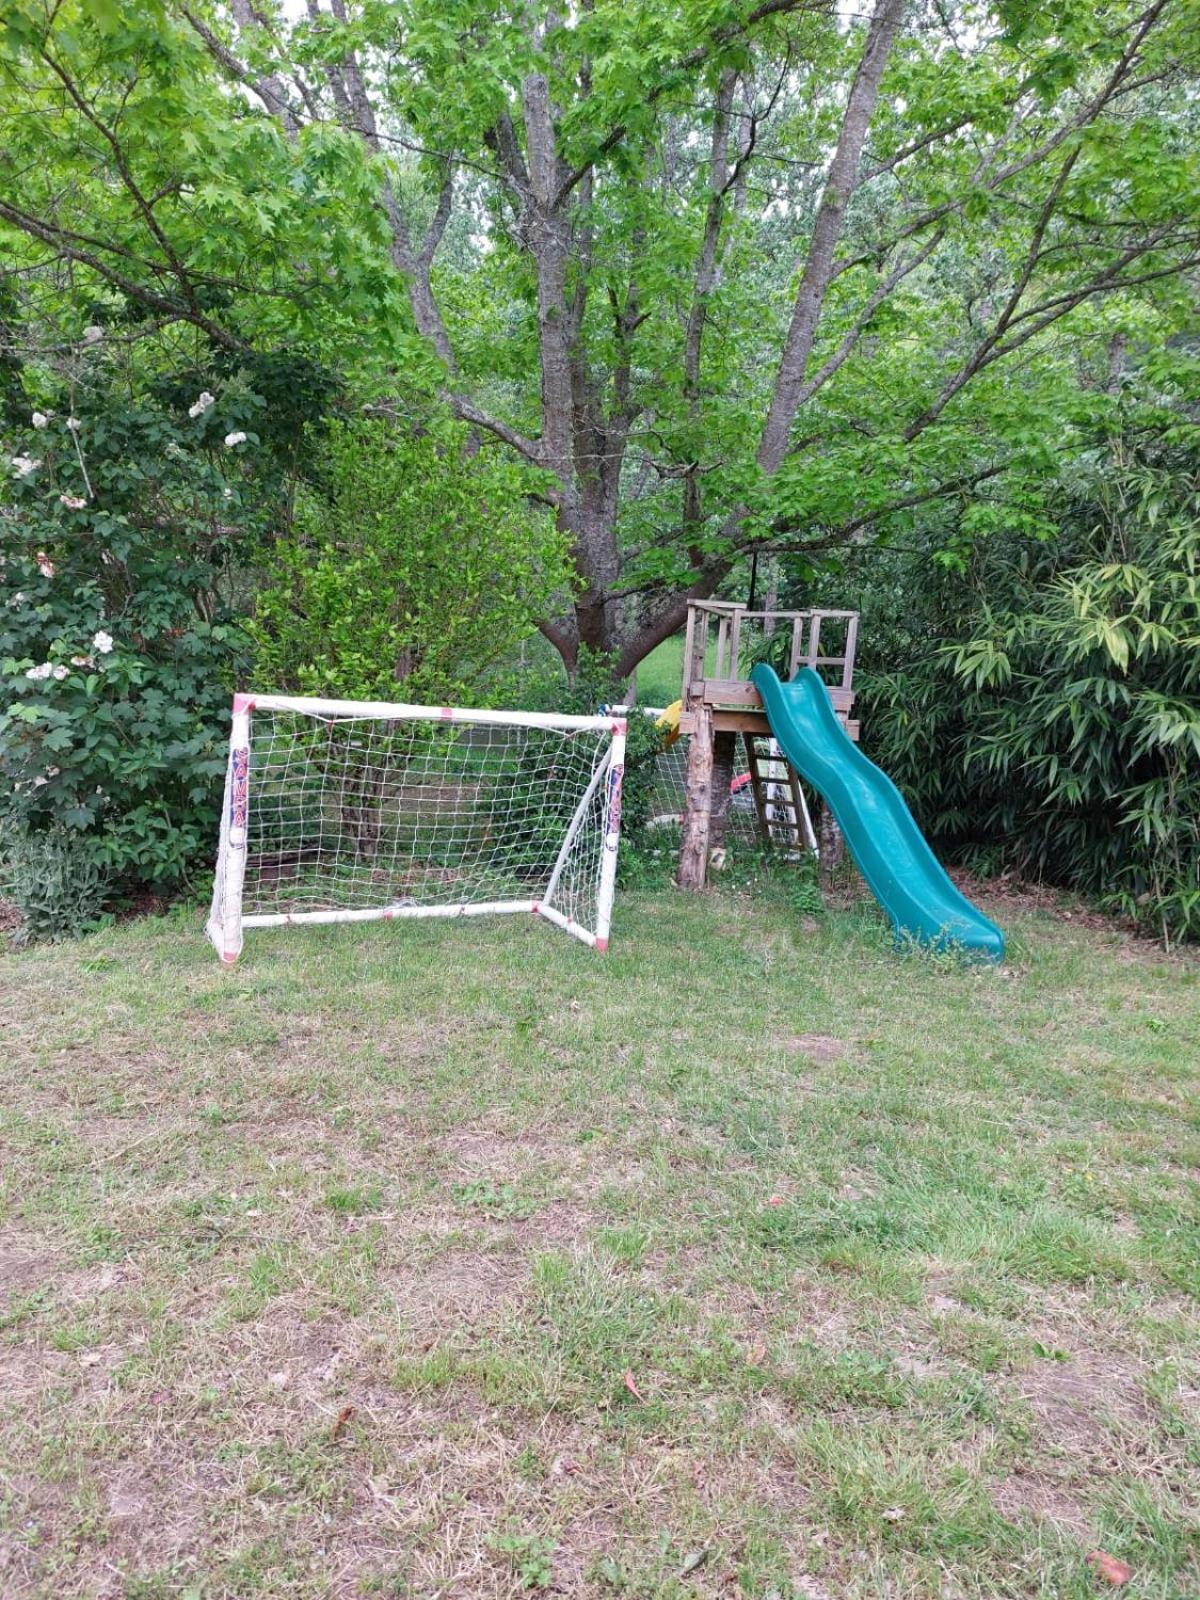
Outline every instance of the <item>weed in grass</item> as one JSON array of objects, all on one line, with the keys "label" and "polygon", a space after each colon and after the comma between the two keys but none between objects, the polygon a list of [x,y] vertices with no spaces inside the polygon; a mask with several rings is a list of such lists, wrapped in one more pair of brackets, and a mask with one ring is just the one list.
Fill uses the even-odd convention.
[{"label": "weed in grass", "polygon": [[334,1186],[325,1192],[325,1203],[335,1214],[345,1216],[358,1216],[381,1210],[383,1203],[382,1189],[377,1186]]},{"label": "weed in grass", "polygon": [[438,1346],[433,1350],[415,1357],[397,1357],[391,1366],[390,1383],[397,1390],[414,1394],[429,1393],[447,1389],[459,1379],[466,1369],[459,1353],[447,1346]]},{"label": "weed in grass", "polygon": [[503,1182],[498,1185],[487,1179],[469,1182],[455,1187],[455,1197],[461,1205],[479,1209],[493,1217],[522,1220],[532,1215],[537,1207],[528,1196],[519,1194],[513,1185]]},{"label": "weed in grass", "polygon": [[545,1589],[550,1587],[553,1575],[552,1559],[557,1546],[553,1540],[529,1533],[502,1533],[494,1536],[490,1541],[493,1548],[507,1558],[521,1586],[528,1590]]}]

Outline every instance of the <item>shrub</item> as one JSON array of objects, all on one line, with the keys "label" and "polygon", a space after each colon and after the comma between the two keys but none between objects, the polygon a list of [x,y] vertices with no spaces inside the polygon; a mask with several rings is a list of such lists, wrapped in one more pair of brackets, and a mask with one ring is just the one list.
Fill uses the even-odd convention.
[{"label": "shrub", "polygon": [[567,545],[548,511],[530,504],[530,491],[539,485],[526,469],[498,462],[486,451],[469,452],[467,430],[443,418],[427,416],[408,423],[373,418],[332,427],[316,484],[300,489],[293,530],[275,548],[252,623],[259,684],[314,695],[440,703],[480,698],[481,686],[568,587]]},{"label": "shrub", "polygon": [[258,518],[259,490],[252,420],[259,401],[236,381],[192,417],[185,406],[139,400],[99,383],[75,393],[76,418],[47,408],[28,423],[6,461],[0,506],[0,820],[22,835],[61,829],[90,837],[87,854],[115,885],[177,885],[211,848],[224,759],[228,698],[248,641],[238,623],[244,527]]},{"label": "shrub", "polygon": [[1118,445],[1093,457],[1086,474],[1064,487],[1059,535],[1045,544],[996,535],[977,549],[966,573],[901,570],[901,581],[868,585],[862,636],[875,665],[860,675],[861,708],[869,751],[894,776],[937,846],[964,863],[986,871],[1008,869],[1085,893],[1109,910],[1134,917],[1170,939],[1200,939],[1200,466],[1193,452],[1160,449],[1148,458],[1131,458]]},{"label": "shrub", "polygon": [[92,841],[85,836],[58,828],[38,833],[19,832],[6,840],[5,890],[23,919],[11,938],[15,944],[33,943],[77,936],[98,927],[109,888],[108,876],[95,860]]}]

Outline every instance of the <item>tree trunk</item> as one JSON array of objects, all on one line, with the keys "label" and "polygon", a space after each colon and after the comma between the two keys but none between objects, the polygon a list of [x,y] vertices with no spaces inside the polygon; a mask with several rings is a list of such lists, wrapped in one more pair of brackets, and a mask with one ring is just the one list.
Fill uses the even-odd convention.
[{"label": "tree trunk", "polygon": [[882,76],[903,15],[903,0],[877,0],[864,51],[852,86],[812,238],[758,454],[759,466],[770,475],[776,473],[787,452],[805,375],[833,272],[835,251],[841,236],[847,206],[857,185],[859,167]]},{"label": "tree trunk", "polygon": [[680,888],[696,890],[705,888],[707,871],[713,772],[713,737],[711,712],[701,706],[696,712],[696,725],[689,742],[685,815],[677,882]]}]

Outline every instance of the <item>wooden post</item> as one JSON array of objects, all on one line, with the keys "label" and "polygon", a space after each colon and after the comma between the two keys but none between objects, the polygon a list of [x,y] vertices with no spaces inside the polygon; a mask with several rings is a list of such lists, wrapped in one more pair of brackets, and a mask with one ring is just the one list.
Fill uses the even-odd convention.
[{"label": "wooden post", "polygon": [[803,616],[799,615],[793,619],[792,628],[791,650],[789,660],[788,677],[789,681],[794,678],[799,666],[803,640],[803,630],[804,620]]},{"label": "wooden post", "polygon": [[687,624],[683,660],[683,679],[681,687],[681,698],[685,706],[688,703],[694,671],[694,662],[696,615],[695,608],[689,605],[687,617]]},{"label": "wooden post", "polygon": [[694,711],[695,725],[689,740],[685,812],[677,882],[680,888],[698,890],[705,887],[707,873],[713,769],[713,731],[711,710],[698,704]]},{"label": "wooden post", "polygon": [[720,731],[713,734],[713,754],[710,796],[709,850],[724,846],[731,797],[730,788],[733,779],[737,739],[736,732]]},{"label": "wooden post", "polygon": [[859,618],[856,613],[850,617],[847,626],[842,686],[848,691],[852,690],[853,684],[853,675],[856,651]]}]

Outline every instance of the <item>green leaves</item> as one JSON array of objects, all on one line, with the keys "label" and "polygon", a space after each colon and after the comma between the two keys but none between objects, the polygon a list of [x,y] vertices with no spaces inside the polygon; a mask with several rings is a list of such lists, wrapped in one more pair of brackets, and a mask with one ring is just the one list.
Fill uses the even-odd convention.
[{"label": "green leaves", "polygon": [[565,541],[545,511],[531,508],[527,496],[539,487],[541,476],[467,449],[466,431],[433,412],[416,411],[405,419],[339,425],[333,428],[322,472],[326,487],[302,490],[295,534],[275,545],[254,622],[259,680],[281,688],[359,698],[395,698],[400,684],[407,700],[443,703],[481,697],[489,674],[570,587]]},{"label": "green leaves", "polygon": [[[1200,938],[1200,636],[1198,452],[1194,431],[1190,449],[1119,441],[1049,487],[1060,518],[1057,541],[1032,548],[1014,532],[992,531],[960,575],[928,585],[917,566],[908,569],[900,595],[907,635],[897,639],[871,611],[870,590],[860,639],[891,668],[885,676],[864,674],[861,701],[870,748],[897,779],[942,848],[992,870],[1002,866],[1082,890],[1171,938]],[[953,640],[931,657],[921,629]]]},{"label": "green leaves", "polygon": [[[115,357],[101,348],[73,366],[74,391],[54,391],[52,372],[39,373],[47,408],[16,437],[42,461],[37,472],[0,489],[0,820],[7,835],[80,834],[87,859],[103,865],[109,887],[178,885],[212,848],[232,690],[248,642],[235,617],[242,564],[281,498],[278,455],[267,442],[246,459],[222,440],[262,410],[264,402],[241,377],[219,378],[210,370],[156,371],[155,382],[167,399],[130,401],[125,375],[114,377]],[[201,415],[188,416],[202,392],[207,398]]]}]

